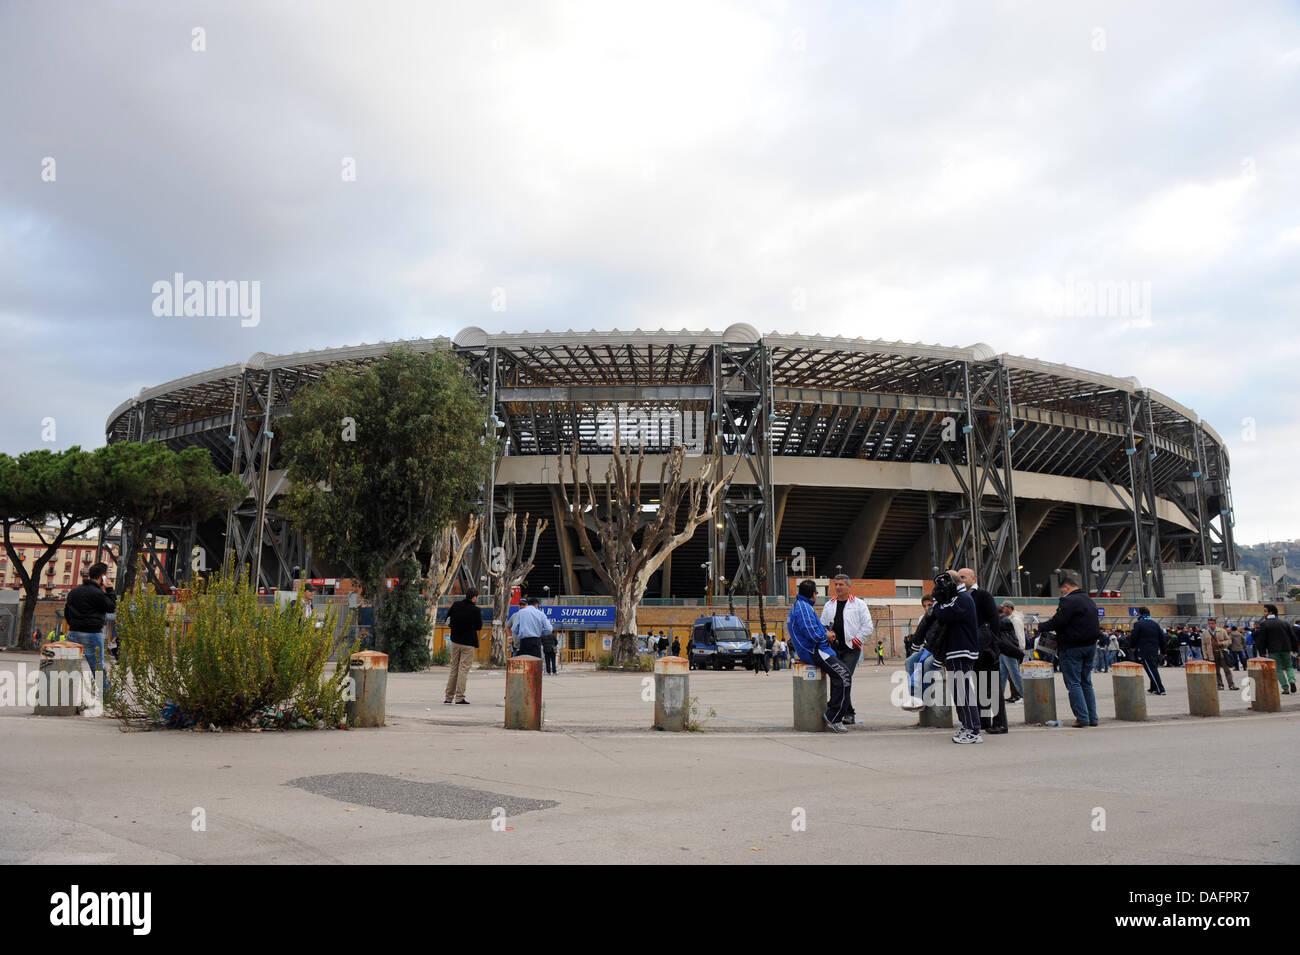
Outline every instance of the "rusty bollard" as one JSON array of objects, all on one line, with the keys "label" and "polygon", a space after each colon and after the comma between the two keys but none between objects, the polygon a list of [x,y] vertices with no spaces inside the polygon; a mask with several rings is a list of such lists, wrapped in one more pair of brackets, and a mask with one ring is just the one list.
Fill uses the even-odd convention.
[{"label": "rusty bollard", "polygon": [[667,656],[654,661],[654,729],[668,731],[683,731],[687,728],[689,703],[689,662],[686,658]]},{"label": "rusty bollard", "polygon": [[514,656],[507,661],[506,678],[505,729],[542,730],[542,659],[536,656]]},{"label": "rusty bollard", "polygon": [[1046,724],[1057,720],[1056,697],[1056,687],[1052,664],[1044,661],[1027,661],[1020,666],[1023,686],[1023,697],[1024,720],[1026,724]]},{"label": "rusty bollard", "polygon": [[1280,691],[1275,660],[1265,657],[1256,657],[1248,660],[1247,669],[1251,683],[1252,693],[1250,710],[1258,712],[1279,712],[1281,707]]},{"label": "rusty bollard", "polygon": [[1147,717],[1145,672],[1142,665],[1134,662],[1120,662],[1112,666],[1113,691],[1116,719],[1127,721],[1146,721]]},{"label": "rusty bollard", "polygon": [[823,732],[827,728],[823,718],[828,702],[828,686],[826,678],[816,666],[797,662],[792,668],[793,698],[793,726],[796,731]]},{"label": "rusty bollard", "polygon": [[348,725],[356,727],[380,727],[385,725],[386,695],[386,685],[388,670],[388,654],[370,650],[353,653],[349,661],[350,698],[345,706]]},{"label": "rusty bollard", "polygon": [[36,703],[32,715],[45,716],[66,716],[77,715],[86,704],[83,699],[83,691],[95,692],[96,688],[93,680],[83,680],[82,669],[84,649],[81,645],[68,641],[51,641],[44,644],[40,653]]},{"label": "rusty bollard", "polygon": [[1216,680],[1216,663],[1205,660],[1189,660],[1185,666],[1190,716],[1220,716],[1220,708]]}]

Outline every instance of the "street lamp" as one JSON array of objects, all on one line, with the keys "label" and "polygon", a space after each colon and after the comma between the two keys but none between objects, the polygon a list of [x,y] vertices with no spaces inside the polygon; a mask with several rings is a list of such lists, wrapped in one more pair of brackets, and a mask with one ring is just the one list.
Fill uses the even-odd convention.
[{"label": "street lamp", "polygon": [[550,589],[549,585],[544,585],[545,598],[549,601],[550,595]]},{"label": "street lamp", "polygon": [[562,565],[557,563],[552,565],[557,571],[558,586],[557,587],[557,596],[563,593],[563,581]]}]

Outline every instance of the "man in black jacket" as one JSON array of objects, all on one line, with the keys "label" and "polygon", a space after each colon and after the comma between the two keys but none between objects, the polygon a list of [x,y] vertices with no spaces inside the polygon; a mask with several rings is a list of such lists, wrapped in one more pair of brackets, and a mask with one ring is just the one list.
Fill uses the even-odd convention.
[{"label": "man in black jacket", "polygon": [[993,735],[1008,733],[1006,712],[1003,702],[1006,684],[1002,679],[997,637],[1000,629],[1000,615],[995,598],[990,592],[979,587],[975,573],[970,567],[958,570],[959,579],[966,587],[975,605],[978,621],[980,653],[975,666],[982,728]]},{"label": "man in black jacket", "polygon": [[1088,594],[1079,589],[1079,580],[1072,574],[1065,574],[1061,581],[1061,593],[1057,612],[1051,619],[1039,625],[1039,632],[1056,632],[1060,666],[1069,694],[1071,708],[1075,716],[1074,727],[1098,726],[1098,717],[1092,679],[1092,667],[1100,632],[1100,624],[1096,605]]},{"label": "man in black jacket", "polygon": [[1294,694],[1296,690],[1296,674],[1293,665],[1292,654],[1295,649],[1297,641],[1295,630],[1278,617],[1278,608],[1273,604],[1268,604],[1264,606],[1266,616],[1258,622],[1254,631],[1254,639],[1257,655],[1267,656],[1275,661],[1277,674],[1282,694]]},{"label": "man in black jacket", "polygon": [[90,669],[93,682],[97,670],[102,670],[102,685],[106,695],[108,688],[108,681],[104,655],[103,633],[106,615],[115,613],[116,602],[111,583],[105,582],[106,564],[98,561],[89,567],[81,585],[69,592],[65,605],[64,616],[68,626],[67,640],[82,645]]},{"label": "man in black jacket", "polygon": [[1157,695],[1165,695],[1165,689],[1159,671],[1160,659],[1164,637],[1161,627],[1151,619],[1150,610],[1144,606],[1137,609],[1139,617],[1132,627],[1131,639],[1133,648],[1148,677],[1149,685],[1148,692]]},{"label": "man in black jacket", "polygon": [[465,693],[468,674],[479,642],[479,633],[483,625],[482,610],[474,603],[479,591],[470,587],[462,599],[453,603],[448,611],[450,661],[450,671],[445,693],[444,704],[468,704]]}]

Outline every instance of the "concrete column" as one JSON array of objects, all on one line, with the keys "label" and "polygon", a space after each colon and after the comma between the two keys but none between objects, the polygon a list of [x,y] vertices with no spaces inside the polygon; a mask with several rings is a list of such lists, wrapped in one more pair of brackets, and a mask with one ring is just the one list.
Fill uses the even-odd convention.
[{"label": "concrete column", "polygon": [[553,527],[557,536],[564,590],[565,595],[575,595],[578,591],[576,576],[574,570],[572,549],[568,529],[568,520],[559,488],[555,485],[548,485],[553,513]]},{"label": "concrete column", "polygon": [[1221,715],[1216,680],[1216,665],[1211,661],[1189,660],[1185,666],[1185,670],[1188,693],[1190,716],[1216,716]]},{"label": "concrete column", "polygon": [[516,656],[507,660],[505,712],[505,729],[542,730],[542,659],[534,656]]},{"label": "concrete column", "polygon": [[386,702],[386,687],[388,671],[388,655],[375,651],[361,651],[352,655],[349,662],[349,676],[352,699],[347,702],[345,709],[348,725],[355,727],[379,727],[385,725]]},{"label": "concrete column", "polygon": [[1057,720],[1056,699],[1055,691],[1056,687],[1052,664],[1044,661],[1030,661],[1021,664],[1021,672],[1024,696],[1023,700],[1024,720],[1026,724],[1045,724]]},{"label": "concrete column", "polygon": [[1141,664],[1129,662],[1118,662],[1111,667],[1114,688],[1113,692],[1116,715],[1116,719],[1127,721],[1146,721],[1147,717],[1145,672]]},{"label": "concrete column", "polygon": [[79,644],[68,641],[52,641],[44,644],[40,652],[36,705],[32,715],[49,716],[73,716],[78,714],[85,704],[82,699],[88,692],[96,692],[95,680],[99,680],[102,687],[102,674],[97,673],[94,678],[83,679],[84,648]]},{"label": "concrete column", "polygon": [[824,715],[828,702],[828,681],[824,674],[814,665],[796,662],[792,668],[793,698],[793,725],[795,730],[809,732],[822,732],[826,730]]},{"label": "concrete column", "polygon": [[1257,712],[1279,712],[1281,707],[1280,692],[1275,660],[1265,657],[1256,657],[1247,660],[1247,670],[1252,689],[1252,701],[1250,709]]},{"label": "concrete column", "polygon": [[689,668],[687,658],[668,656],[656,660],[654,664],[654,729],[669,731],[682,731],[686,729],[689,716]]},{"label": "concrete column", "polygon": [[951,703],[947,693],[946,672],[940,665],[924,675],[921,687],[921,699],[925,704],[919,713],[918,726],[936,728],[951,728],[953,724],[953,716]]},{"label": "concrete column", "polygon": [[828,566],[832,568],[841,563],[850,577],[859,578],[863,577],[870,556],[889,511],[890,506],[897,492],[892,490],[875,490],[850,524],[840,542],[832,552]]}]

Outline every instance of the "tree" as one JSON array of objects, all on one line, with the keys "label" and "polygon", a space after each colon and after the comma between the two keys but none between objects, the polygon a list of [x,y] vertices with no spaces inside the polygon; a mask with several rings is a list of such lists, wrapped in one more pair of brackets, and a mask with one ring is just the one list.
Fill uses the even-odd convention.
[{"label": "tree", "polygon": [[[714,476],[715,459],[705,461],[697,478],[682,478],[685,449],[681,444],[673,447],[662,464],[659,481],[652,495],[659,503],[652,513],[643,512],[642,476],[643,452],[640,447],[634,455],[623,454],[617,432],[614,438],[610,465],[605,477],[603,498],[597,495],[588,458],[585,483],[579,477],[579,449],[576,442],[571,448],[569,466],[572,470],[572,495],[565,480],[566,459],[559,454],[559,482],[567,520],[573,521],[581,548],[596,574],[614,597],[616,612],[612,662],[616,667],[636,658],[637,609],[651,577],[673,550],[692,538],[697,527],[713,517],[719,492],[727,486],[736,466],[725,476]],[[593,544],[587,522],[593,523],[600,550]]]},{"label": "tree", "polygon": [[1287,599],[1291,601],[1300,601],[1300,586],[1294,586],[1288,589]]},{"label": "tree", "polygon": [[398,348],[363,369],[335,368],[296,396],[283,426],[282,459],[292,481],[284,510],[309,539],[316,553],[347,568],[372,599],[377,647],[390,654],[390,669],[409,657],[399,643],[410,643],[413,632],[402,623],[386,618],[387,579],[396,576],[404,588],[421,577],[415,553],[455,517],[472,509],[492,454],[495,435],[486,435],[487,408],[472,386],[462,363],[450,353],[420,353]]},{"label": "tree", "polygon": [[[19,627],[20,639],[30,636],[43,571],[67,539],[84,533],[105,517],[100,492],[102,484],[95,455],[74,446],[60,453],[44,449],[27,452],[15,457],[0,453],[0,520],[3,524],[3,541],[6,554],[22,586],[24,598]],[[11,535],[12,529],[24,525],[35,534],[42,548],[29,567],[21,558]]]},{"label": "tree", "polygon": [[533,569],[539,538],[549,525],[549,521],[541,519],[536,523],[531,549],[525,559],[524,550],[527,545],[529,514],[525,513],[522,525],[517,527],[517,514],[510,512],[504,517],[501,542],[491,553],[489,563],[489,575],[494,585],[491,659],[494,664],[503,665],[506,659],[505,626],[513,588],[521,583]]},{"label": "tree", "polygon": [[[122,548],[119,556],[123,575],[119,588],[124,592],[133,588],[139,555],[149,534],[157,534],[161,527],[203,520],[232,507],[247,495],[248,489],[237,477],[217,471],[206,449],[193,446],[176,453],[160,442],[119,442],[98,450],[101,509],[121,521]],[[151,564],[148,569],[151,581],[159,592],[169,589],[176,581],[158,578]]]},{"label": "tree", "polygon": [[440,601],[450,590],[464,555],[475,539],[481,522],[477,515],[469,515],[463,533],[459,531],[457,523],[452,522],[445,525],[440,533],[434,536],[425,578],[424,592],[428,602],[427,615],[431,627],[435,623],[437,609]]}]

